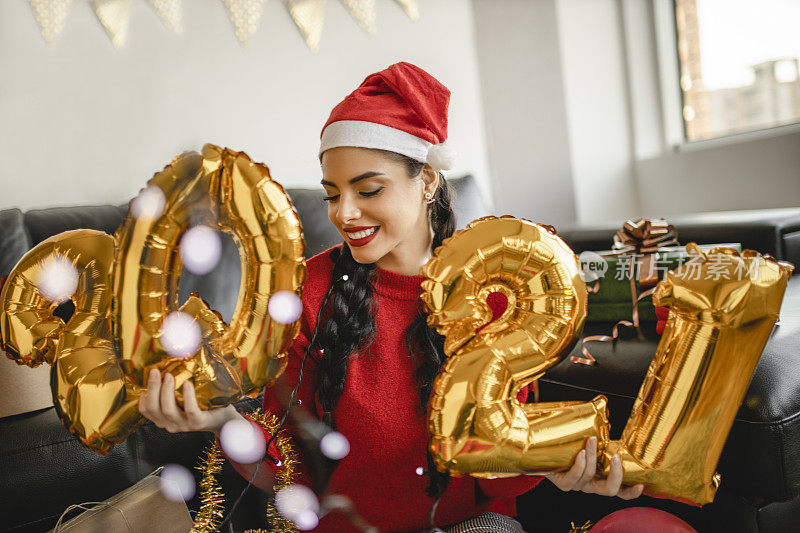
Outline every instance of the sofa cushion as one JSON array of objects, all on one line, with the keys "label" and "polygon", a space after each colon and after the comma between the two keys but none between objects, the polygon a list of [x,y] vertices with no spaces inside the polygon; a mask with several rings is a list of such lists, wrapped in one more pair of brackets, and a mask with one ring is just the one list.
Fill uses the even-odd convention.
[{"label": "sofa cushion", "polygon": [[484,195],[480,190],[474,177],[469,174],[460,178],[448,179],[454,191],[454,196],[452,200],[453,207],[456,214],[456,228],[459,229],[465,228],[468,223],[474,220],[491,214],[489,209],[489,205],[484,199]]},{"label": "sofa cushion", "polygon": [[287,189],[288,194],[299,216],[302,226],[306,245],[305,254],[307,259],[343,241],[338,232],[328,219],[326,203],[323,199],[325,195],[323,188],[317,189]]},{"label": "sofa cushion", "polygon": [[[762,354],[732,428],[717,469],[722,475],[722,486],[728,490],[768,502],[787,501],[800,495],[800,382],[794,369],[800,368],[800,278],[790,279],[782,305],[779,325],[775,327]],[[601,393],[608,397],[613,438],[619,438],[660,339],[655,330],[655,324],[643,324],[644,339],[638,339],[630,329],[616,345],[610,342],[589,342],[586,346],[598,361],[594,367],[570,362],[568,357],[549,371],[540,382],[541,401],[588,400]],[[583,336],[610,333],[613,323],[586,323]],[[579,342],[570,355],[581,355]]]},{"label": "sofa cushion", "polygon": [[26,228],[31,236],[31,248],[49,237],[65,231],[77,229],[91,229],[104,231],[109,234],[113,234],[124,219],[127,213],[127,203],[123,206],[103,205],[96,206],[60,207],[30,210],[26,212],[24,216]]},{"label": "sofa cushion", "polygon": [[[672,224],[677,231],[679,241],[683,244],[694,241],[699,244],[710,244],[732,242],[740,242],[743,249],[752,249],[800,265],[800,208],[779,208],[745,211],[713,212],[667,217],[668,222]],[[605,250],[611,248],[613,235],[621,227],[621,223],[594,225],[590,228],[576,227],[559,228],[558,233],[577,254],[587,250]]]},{"label": "sofa cushion", "polygon": [[[62,512],[71,504],[102,501],[132,485],[160,466],[170,463],[180,464],[191,471],[199,484],[201,474],[194,468],[199,464],[202,450],[214,439],[209,432],[193,432],[171,434],[147,421],[133,432],[124,443],[116,445],[108,455],[100,455],[86,448],[64,428],[55,410],[50,408],[0,419],[0,498],[3,503],[1,530],[16,533],[46,531],[54,526]],[[234,524],[250,527],[265,527],[266,494],[257,490],[249,490],[234,515]],[[247,483],[226,461],[218,478],[226,495],[226,511],[230,508]],[[244,398],[235,404],[240,412],[251,412],[261,405],[262,398]],[[201,501],[198,494],[187,503],[191,511],[198,511]],[[75,516],[74,510],[67,518]]]},{"label": "sofa cushion", "polygon": [[135,460],[127,442],[118,445],[105,457],[83,447],[79,441],[70,435],[61,423],[53,407],[46,409],[0,419],[0,496],[3,502],[2,525],[5,531],[46,531],[54,525],[60,515],[69,505],[86,501],[102,501],[138,481],[133,477]]},{"label": "sofa cushion", "polygon": [[30,237],[25,226],[23,213],[18,209],[7,209],[0,212],[0,261],[0,277],[7,275],[21,258],[31,247]]}]

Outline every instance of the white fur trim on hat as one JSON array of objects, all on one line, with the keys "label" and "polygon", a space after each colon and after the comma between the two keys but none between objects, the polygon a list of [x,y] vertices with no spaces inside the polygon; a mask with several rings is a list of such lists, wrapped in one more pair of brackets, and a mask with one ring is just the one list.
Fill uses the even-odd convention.
[{"label": "white fur trim on hat", "polygon": [[364,121],[348,120],[332,122],[323,130],[319,154],[329,149],[344,146],[370,148],[387,150],[402,154],[424,163],[428,161],[431,143],[419,138],[404,131],[381,124]]},{"label": "white fur trim on hat", "polygon": [[440,143],[429,148],[426,161],[434,170],[439,171],[452,169],[455,163],[456,158],[456,154],[455,150],[445,143]]}]

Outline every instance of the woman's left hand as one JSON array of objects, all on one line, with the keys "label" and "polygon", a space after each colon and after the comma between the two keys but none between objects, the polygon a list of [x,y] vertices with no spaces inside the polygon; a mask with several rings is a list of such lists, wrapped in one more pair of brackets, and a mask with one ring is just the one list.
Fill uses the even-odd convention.
[{"label": "woman's left hand", "polygon": [[609,476],[605,479],[598,474],[596,457],[597,441],[595,437],[591,437],[587,441],[585,448],[579,453],[572,466],[568,471],[551,473],[545,476],[548,479],[562,491],[578,490],[588,493],[593,493],[608,496],[616,496],[627,500],[637,498],[642,494],[643,484],[632,486],[622,486],[623,470],[618,455],[612,458]]}]

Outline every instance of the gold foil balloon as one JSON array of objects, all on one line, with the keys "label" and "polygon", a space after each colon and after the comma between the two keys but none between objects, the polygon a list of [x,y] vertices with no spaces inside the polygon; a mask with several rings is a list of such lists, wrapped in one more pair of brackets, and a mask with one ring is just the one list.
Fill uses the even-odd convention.
[{"label": "gold foil balloon", "polygon": [[[138,412],[136,404],[139,395],[130,389],[116,358],[110,334],[111,291],[110,286],[115,249],[114,238],[102,232],[91,230],[72,230],[46,239],[27,253],[12,271],[0,297],[2,303],[0,329],[3,347],[9,357],[20,363],[35,367],[45,361],[52,366],[52,386],[55,406],[65,425],[90,447],[106,452],[113,446],[118,424],[127,420],[134,420]],[[75,309],[67,324],[52,314],[59,302],[44,296],[42,285],[48,275],[64,276],[64,272],[47,272],[47,265],[55,258],[65,260],[78,274],[77,288],[64,296],[72,299]],[[110,434],[105,430],[114,425]]]},{"label": "gold foil balloon", "polygon": [[[599,396],[591,402],[564,402],[521,404],[516,399],[517,392],[560,361],[579,338],[587,313],[587,293],[577,257],[550,227],[506,216],[480,218],[444,241],[423,269],[422,296],[428,311],[428,323],[445,336],[444,348],[449,359],[434,383],[428,413],[431,451],[439,468],[461,476],[491,477],[567,469],[589,436],[597,436],[600,449],[608,439],[609,428],[605,397]],[[486,299],[493,293],[501,293],[507,300],[506,310],[494,320]]]},{"label": "gold foil balloon", "polygon": [[621,438],[608,444],[604,456],[605,473],[609,473],[609,459],[617,452],[620,456],[624,470],[623,483],[644,483],[647,494],[701,504],[712,502],[721,479],[715,469],[727,437],[761,354],[776,321],[792,266],[750,250],[740,253],[728,248],[715,248],[704,254],[691,242],[686,249],[695,256],[659,283],[653,297],[653,304],[670,308],[669,318],[657,350]]},{"label": "gold foil balloon", "polygon": [[[41,242],[21,259],[9,275],[0,295],[0,343],[7,355],[19,364],[37,367],[44,362],[52,365],[55,359],[59,336],[67,327],[61,319],[52,315],[59,302],[46,297],[41,288],[43,274],[47,276],[47,264],[54,259],[62,261],[79,275],[74,293],[96,292],[102,304],[110,308],[110,301],[106,299],[114,252],[114,238],[102,232],[91,230],[74,230],[51,237]],[[92,302],[82,298],[69,324],[75,327],[97,327],[97,323],[102,323],[108,313],[105,309],[90,309]],[[79,312],[91,312],[93,316],[82,316]],[[68,298],[73,295],[73,290],[63,295]],[[83,319],[89,320],[86,324],[78,324]]]},{"label": "gold foil balloon", "polygon": [[[0,342],[7,355],[21,365],[37,366],[43,362],[51,363],[54,403],[66,427],[88,447],[104,455],[145,420],[138,411],[138,400],[145,387],[144,376],[151,367],[174,375],[179,404],[181,383],[192,379],[199,404],[204,408],[226,405],[273,382],[285,367],[285,354],[299,330],[299,322],[276,323],[266,311],[270,296],[279,289],[299,294],[305,278],[304,245],[299,219],[282,187],[270,179],[268,168],[254,163],[244,154],[208,144],[201,154],[191,152],[181,155],[150,181],[145,193],[163,202],[154,209],[136,209],[136,202],[114,237],[94,230],[72,230],[47,239],[28,252],[11,273],[0,294]],[[195,293],[178,309],[178,285],[182,265],[178,248],[179,240],[190,226],[202,224],[231,233],[238,245],[242,263],[242,278],[236,310],[229,326]],[[65,296],[75,304],[75,312],[66,324],[53,314],[59,300],[47,295],[41,279],[49,264],[56,260],[77,273],[77,286]],[[163,345],[165,318],[175,312],[185,313],[184,317],[200,331],[197,345],[184,357],[171,357]]]},{"label": "gold foil balloon", "polygon": [[[428,323],[446,336],[445,349],[449,359],[435,382],[429,408],[430,448],[440,469],[481,477],[567,469],[588,436],[596,435],[603,474],[608,475],[613,454],[621,456],[625,484],[643,483],[648,494],[702,505],[712,501],[721,480],[715,469],[730,428],[778,314],[792,265],[747,249],[743,252],[718,247],[704,254],[693,242],[686,248],[694,257],[659,283],[653,297],[654,305],[670,308],[670,318],[620,441],[609,441],[605,398],[601,396],[589,403],[571,402],[520,404],[515,399],[517,391],[560,361],[578,338],[586,314],[586,293],[574,253],[545,227],[509,217],[485,217],[447,239],[424,268],[423,295],[429,314]],[[494,319],[487,302],[491,293],[501,293],[509,300],[506,310]]]},{"label": "gold foil balloon", "polygon": [[229,326],[220,325],[219,350],[231,364],[240,369],[245,394],[272,383],[285,367],[285,354],[299,330],[299,322],[280,324],[270,318],[267,307],[270,295],[279,289],[299,292],[305,279],[304,244],[299,219],[282,187],[271,179],[267,167],[253,163],[247,155],[207,144],[202,154],[190,153],[180,156],[147,184],[158,188],[166,197],[166,208],[160,217],[134,217],[131,213],[117,232],[121,252],[117,256],[114,280],[115,308],[115,335],[120,341],[120,355],[124,369],[141,385],[149,367],[164,357],[164,350],[158,339],[161,325],[166,315],[177,307],[178,274],[181,266],[178,248],[180,238],[189,225],[202,224],[231,233],[236,241],[242,258],[242,273],[236,310]]}]

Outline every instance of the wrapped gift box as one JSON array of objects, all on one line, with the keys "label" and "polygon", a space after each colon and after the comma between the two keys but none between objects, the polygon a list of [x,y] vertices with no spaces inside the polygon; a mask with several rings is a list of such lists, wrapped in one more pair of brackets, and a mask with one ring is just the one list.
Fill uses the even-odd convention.
[{"label": "wrapped gift box", "polygon": [[66,522],[63,522],[48,533],[95,533],[120,532],[141,533],[157,531],[161,533],[186,533],[191,530],[193,523],[186,505],[183,501],[172,501],[165,498],[160,488],[162,480],[158,475],[160,468],[134,485]]},{"label": "wrapped gift box", "polygon": [[[638,256],[632,254],[614,255],[616,251],[606,250],[592,253],[603,257],[607,265],[604,275],[600,278],[598,292],[589,294],[587,320],[591,322],[614,322],[632,319],[633,306],[629,273],[630,263],[634,262],[634,275],[637,282],[637,296],[646,290],[639,287]],[[667,272],[676,268],[688,261],[690,257],[684,246],[671,246],[661,248],[656,254],[654,268],[660,282]],[[651,299],[648,297],[641,300],[638,305],[640,322],[657,322]],[[727,247],[741,252],[741,245],[737,243],[724,243],[698,246],[704,252],[717,247]]]}]

